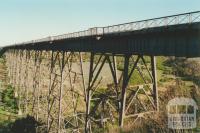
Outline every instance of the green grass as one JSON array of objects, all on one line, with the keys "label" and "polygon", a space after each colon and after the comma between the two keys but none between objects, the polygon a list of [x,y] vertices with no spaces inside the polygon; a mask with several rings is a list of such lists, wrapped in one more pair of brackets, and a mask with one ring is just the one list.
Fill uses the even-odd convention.
[{"label": "green grass", "polygon": [[[128,84],[132,85],[136,85],[144,83],[144,82],[138,71],[134,71],[130,79],[130,83]],[[146,76],[145,75],[145,77],[146,77]]]},{"label": "green grass", "polygon": [[11,123],[12,123],[18,118],[17,114],[15,114],[5,110],[3,107],[0,107],[0,133],[10,133],[10,127]]},{"label": "green grass", "polygon": [[2,96],[1,102],[2,100],[2,105],[0,107],[0,133],[10,133],[10,127],[11,123],[13,123],[18,117],[16,113],[17,111],[17,102],[15,98],[14,97],[14,88],[13,88],[10,86],[7,87],[9,88],[4,89],[1,94],[2,95],[1,98]]}]

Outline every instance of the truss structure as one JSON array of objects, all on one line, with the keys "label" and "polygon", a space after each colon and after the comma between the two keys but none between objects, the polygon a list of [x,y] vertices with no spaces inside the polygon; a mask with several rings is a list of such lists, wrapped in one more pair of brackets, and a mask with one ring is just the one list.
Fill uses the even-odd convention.
[{"label": "truss structure", "polygon": [[[37,127],[37,131],[45,131],[50,133],[81,132],[92,132],[96,127],[104,128],[108,124],[117,124],[122,128],[125,122],[131,119],[135,122],[149,114],[159,111],[158,94],[156,76],[156,61],[154,56],[149,56],[125,54],[119,55],[93,52],[89,54],[77,52],[56,51],[22,50],[11,50],[6,53],[7,65],[10,84],[15,88],[18,100],[19,114],[28,114],[34,116],[36,120],[42,122],[43,126]],[[101,74],[106,65],[108,66],[107,75],[111,75],[112,79],[102,85],[104,76]],[[143,82],[139,83],[133,83],[135,74],[138,74]],[[121,71],[118,70],[121,65]]]}]

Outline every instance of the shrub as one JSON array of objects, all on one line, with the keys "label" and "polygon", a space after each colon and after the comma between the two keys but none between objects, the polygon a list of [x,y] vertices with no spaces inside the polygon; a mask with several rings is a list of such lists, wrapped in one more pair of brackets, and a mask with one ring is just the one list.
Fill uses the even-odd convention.
[{"label": "shrub", "polygon": [[3,89],[2,96],[2,101],[4,104],[6,109],[8,109],[12,112],[16,112],[16,111],[18,108],[17,104],[17,100],[14,96],[14,88],[13,87],[9,85],[4,91]]}]

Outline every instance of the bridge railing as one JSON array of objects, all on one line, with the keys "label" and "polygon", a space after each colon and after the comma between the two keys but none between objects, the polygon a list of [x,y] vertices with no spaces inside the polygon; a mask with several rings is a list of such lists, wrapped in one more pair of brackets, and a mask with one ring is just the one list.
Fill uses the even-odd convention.
[{"label": "bridge railing", "polygon": [[181,14],[176,15],[168,16],[157,18],[145,20],[128,23],[122,24],[117,25],[109,26],[103,28],[104,34],[108,34],[122,32],[133,31],[145,29],[156,27],[167,26],[171,25],[184,24],[188,24],[196,22],[200,22],[200,11],[196,12],[193,12]]},{"label": "bridge railing", "polygon": [[40,42],[49,42],[57,40],[62,40],[72,38],[77,38],[90,36],[94,36],[110,34],[117,33],[127,32],[141,30],[156,27],[166,26],[182,24],[188,24],[198,22],[200,22],[200,11],[195,11],[197,12],[193,12],[175,15],[162,17],[158,18],[149,19],[140,21],[138,21],[127,23],[115,25],[104,27],[97,27],[91,28],[87,30],[71,33],[55,36],[48,37],[40,39],[27,42],[21,44],[28,44],[32,43],[32,44]]}]

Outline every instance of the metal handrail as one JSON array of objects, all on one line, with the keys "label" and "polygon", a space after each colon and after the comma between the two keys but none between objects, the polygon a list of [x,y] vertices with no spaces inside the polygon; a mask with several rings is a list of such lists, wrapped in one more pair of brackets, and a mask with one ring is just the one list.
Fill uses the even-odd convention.
[{"label": "metal handrail", "polygon": [[174,15],[156,18],[143,20],[132,22],[114,25],[103,27],[97,27],[91,28],[87,30],[71,33],[56,36],[52,36],[40,39],[22,43],[23,44],[28,44],[33,43],[31,44],[42,42],[51,42],[57,40],[62,40],[66,39],[83,37],[92,36],[104,35],[109,34],[127,32],[134,31],[151,28],[156,27],[166,26],[182,24],[189,24],[197,22],[200,22],[200,11],[195,11],[197,12],[192,12]]}]

